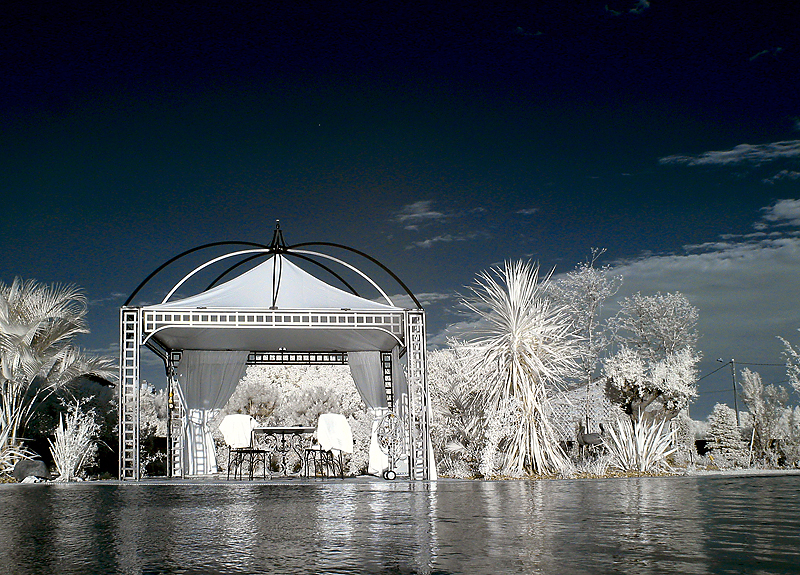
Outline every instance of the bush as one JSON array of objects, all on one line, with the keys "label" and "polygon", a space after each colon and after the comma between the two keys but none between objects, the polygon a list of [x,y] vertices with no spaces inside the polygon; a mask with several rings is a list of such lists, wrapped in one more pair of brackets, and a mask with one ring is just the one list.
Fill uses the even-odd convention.
[{"label": "bush", "polygon": [[631,471],[646,473],[669,468],[667,457],[675,452],[675,431],[668,431],[668,420],[656,418],[643,415],[635,423],[628,417],[620,417],[615,424],[609,425],[609,437],[603,441],[608,449],[611,456],[612,464],[624,471]]},{"label": "bush", "polygon": [[95,420],[96,414],[93,409],[83,410],[85,402],[77,400],[67,408],[67,413],[60,416],[59,423],[55,430],[54,440],[50,441],[50,449],[54,463],[59,474],[57,481],[70,481],[77,477],[80,477],[84,467],[96,456],[97,451],[96,436],[101,426]]},{"label": "bush", "polygon": [[709,423],[708,444],[709,454],[715,465],[721,469],[747,465],[748,457],[744,443],[741,437],[741,432],[737,424],[735,411],[725,404],[717,403],[708,419]]}]

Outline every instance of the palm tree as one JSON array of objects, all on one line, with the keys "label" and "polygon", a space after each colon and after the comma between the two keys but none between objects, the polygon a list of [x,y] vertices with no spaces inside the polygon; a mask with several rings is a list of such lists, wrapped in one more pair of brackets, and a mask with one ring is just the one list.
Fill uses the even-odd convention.
[{"label": "palm tree", "polygon": [[72,343],[76,335],[89,332],[85,325],[86,307],[85,298],[76,286],[43,285],[33,280],[23,281],[16,277],[10,286],[0,282],[0,457],[11,450],[18,455],[20,447],[20,435],[40,402],[82,376],[91,375],[108,379],[114,376],[114,362],[107,358],[86,356]]},{"label": "palm tree", "polygon": [[503,266],[479,273],[463,304],[482,319],[482,335],[471,342],[479,351],[475,372],[488,374],[488,380],[475,384],[478,397],[488,421],[513,417],[511,437],[502,445],[503,473],[518,476],[525,472],[545,474],[565,471],[569,461],[559,445],[549,417],[549,398],[552,390],[561,384],[565,378],[575,373],[580,352],[567,310],[545,298],[545,291],[552,272],[540,280],[539,267],[528,262],[506,262]]}]

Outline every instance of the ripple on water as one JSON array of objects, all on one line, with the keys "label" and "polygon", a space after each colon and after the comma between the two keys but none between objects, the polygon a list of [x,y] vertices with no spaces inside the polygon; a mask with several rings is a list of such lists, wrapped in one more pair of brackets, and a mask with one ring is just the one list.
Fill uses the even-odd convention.
[{"label": "ripple on water", "polygon": [[2,485],[0,493],[0,572],[9,574],[76,573],[602,573],[796,573],[800,564],[800,476],[725,478],[711,477],[602,480],[473,482],[444,480],[434,484],[398,482],[263,484],[138,484]]}]

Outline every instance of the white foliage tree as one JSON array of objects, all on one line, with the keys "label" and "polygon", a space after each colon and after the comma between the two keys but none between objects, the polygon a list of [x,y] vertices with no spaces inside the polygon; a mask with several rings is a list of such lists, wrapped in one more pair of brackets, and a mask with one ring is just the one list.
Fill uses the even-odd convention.
[{"label": "white foliage tree", "polygon": [[583,379],[586,383],[590,383],[596,374],[600,356],[609,344],[609,337],[602,328],[600,313],[606,300],[617,293],[622,282],[622,276],[612,276],[610,268],[606,266],[601,268],[595,267],[596,261],[606,251],[593,249],[591,259],[580,264],[573,270],[552,284],[550,290],[556,301],[564,306],[570,315],[575,332],[581,338],[578,344],[580,352],[579,362]]},{"label": "white foliage tree", "polygon": [[761,375],[746,368],[741,373],[742,398],[752,416],[754,433],[753,438],[753,448],[757,457],[766,457],[774,460],[778,440],[784,437],[782,421],[786,415],[786,407],[789,398],[787,390],[780,386],[762,384]]},{"label": "white foliage tree", "polygon": [[676,292],[663,294],[659,293],[649,296],[644,296],[639,293],[621,300],[619,312],[609,322],[619,344],[634,350],[645,359],[650,360],[662,359],[685,348],[694,348],[699,335],[696,329],[699,312],[682,293]]},{"label": "white foliage tree", "polygon": [[482,378],[473,371],[475,349],[464,342],[450,340],[448,348],[430,352],[427,357],[427,372],[432,414],[430,429],[438,473],[443,476],[462,477],[474,477],[480,466],[484,433],[484,428],[481,412],[476,409],[476,402],[470,401],[468,396],[474,388],[474,381]]},{"label": "white foliage tree", "polygon": [[607,391],[612,401],[618,403],[631,418],[636,419],[649,408],[660,407],[665,418],[673,418],[696,394],[697,364],[701,356],[693,349],[698,337],[696,328],[698,311],[682,294],[677,292],[644,296],[638,293],[620,302],[620,312],[609,322],[614,332],[616,341],[620,347],[619,351],[605,362],[604,371]]},{"label": "white foliage tree", "polygon": [[785,339],[781,337],[778,337],[784,345],[784,351],[783,353],[786,360],[786,368],[789,381],[796,393],[800,394],[800,353]]},{"label": "white foliage tree", "polygon": [[0,458],[5,458],[5,453],[19,453],[19,434],[26,426],[40,402],[84,375],[88,374],[107,379],[115,378],[114,362],[107,358],[85,356],[73,343],[76,336],[88,332],[85,321],[86,311],[85,297],[75,286],[43,285],[31,280],[25,282],[17,278],[9,286],[0,282]]},{"label": "white foliage tree", "polygon": [[588,423],[591,401],[591,385],[597,374],[599,359],[610,343],[610,339],[600,320],[600,315],[604,302],[610,297],[617,293],[622,282],[622,276],[612,276],[609,267],[595,268],[596,261],[606,250],[592,249],[591,257],[551,285],[550,290],[556,301],[563,305],[570,315],[575,333],[581,337],[578,343],[580,372],[582,380],[586,385],[586,393],[584,415]]},{"label": "white foliage tree", "polygon": [[696,365],[699,359],[690,347],[683,349],[660,360],[649,360],[644,358],[636,351],[624,346],[619,352],[607,360],[604,366],[604,374],[606,378],[606,390],[611,400],[633,419],[637,418],[655,403],[659,404],[665,418],[670,419],[688,405],[689,401],[697,395],[696,383],[697,379]]},{"label": "white foliage tree", "polygon": [[564,307],[554,303],[544,295],[550,274],[540,281],[538,267],[526,262],[506,262],[504,266],[479,273],[463,304],[483,320],[479,336],[471,342],[477,349],[474,371],[485,374],[486,380],[471,382],[473,398],[489,424],[496,420],[504,421],[512,428],[511,436],[498,448],[503,460],[499,467],[502,473],[518,476],[526,472],[543,473],[563,472],[568,466],[567,458],[559,446],[550,419],[550,394],[565,378],[576,374],[579,350],[568,312]]}]

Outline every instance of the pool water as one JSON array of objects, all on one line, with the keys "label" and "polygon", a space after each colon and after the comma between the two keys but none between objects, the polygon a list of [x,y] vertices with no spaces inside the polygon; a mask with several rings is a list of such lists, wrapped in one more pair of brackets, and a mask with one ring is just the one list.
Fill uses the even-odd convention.
[{"label": "pool water", "polygon": [[169,483],[163,482],[0,485],[0,574],[179,573],[443,573],[493,574],[498,573],[800,573],[800,475],[755,477],[680,477],[595,480],[387,482],[361,481]]}]

